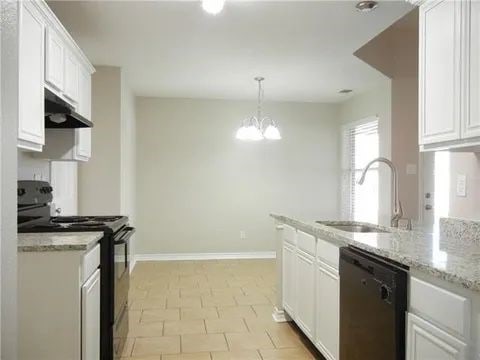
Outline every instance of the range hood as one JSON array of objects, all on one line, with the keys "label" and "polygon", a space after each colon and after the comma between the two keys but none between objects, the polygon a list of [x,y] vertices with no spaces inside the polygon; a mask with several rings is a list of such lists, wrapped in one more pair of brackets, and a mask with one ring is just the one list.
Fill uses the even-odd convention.
[{"label": "range hood", "polygon": [[45,89],[45,128],[52,129],[82,128],[89,128],[93,127],[93,123],[75,111],[74,107],[62,99],[46,88]]}]

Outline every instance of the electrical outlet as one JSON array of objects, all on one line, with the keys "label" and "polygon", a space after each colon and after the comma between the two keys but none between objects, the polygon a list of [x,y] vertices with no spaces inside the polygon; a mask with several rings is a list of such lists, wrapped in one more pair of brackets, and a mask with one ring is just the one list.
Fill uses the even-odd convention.
[{"label": "electrical outlet", "polygon": [[240,231],[240,239],[246,239],[246,232],[244,231]]},{"label": "electrical outlet", "polygon": [[456,195],[459,197],[466,197],[467,193],[466,189],[467,185],[467,182],[466,175],[462,174],[458,174],[457,176],[456,189]]},{"label": "electrical outlet", "polygon": [[409,175],[416,175],[417,173],[417,165],[415,164],[407,164],[406,167],[406,174]]}]

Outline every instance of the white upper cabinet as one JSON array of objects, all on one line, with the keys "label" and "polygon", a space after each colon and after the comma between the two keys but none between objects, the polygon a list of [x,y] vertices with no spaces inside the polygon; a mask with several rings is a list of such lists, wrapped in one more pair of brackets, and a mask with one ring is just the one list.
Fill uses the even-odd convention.
[{"label": "white upper cabinet", "polygon": [[467,62],[466,73],[466,84],[469,95],[466,99],[466,109],[465,120],[462,129],[462,138],[480,137],[480,2],[476,1],[472,1],[467,4],[467,11],[470,12],[470,17],[466,17],[465,27],[466,37],[465,35],[466,54],[465,58]]},{"label": "white upper cabinet", "polygon": [[[78,73],[78,99],[77,112],[81,115],[90,120],[91,120],[91,75],[89,71],[80,65]],[[83,129],[76,129],[75,138],[75,156],[76,160],[88,161],[91,156],[91,143],[92,129],[88,128]]]},{"label": "white upper cabinet", "polygon": [[44,91],[45,87],[67,102],[75,108],[77,112],[87,119],[91,121],[91,76],[95,70],[83,53],[44,1],[21,1],[20,21],[19,84],[19,114],[18,147],[28,150],[37,152],[36,157],[52,160],[59,160],[88,161],[91,156],[91,129],[51,129],[45,130]]},{"label": "white upper cabinet", "polygon": [[84,67],[80,65],[78,75],[78,101],[77,112],[81,115],[90,120],[91,120],[91,73]]},{"label": "white upper cabinet", "polygon": [[434,0],[423,3],[420,7],[419,98],[419,143],[421,151],[452,150],[480,151],[480,2],[468,0]]},{"label": "white upper cabinet", "polygon": [[64,64],[65,58],[64,51],[65,53],[64,43],[55,30],[51,28],[47,28],[46,33],[46,45],[45,68],[45,82],[54,90],[63,91],[64,87]]},{"label": "white upper cabinet", "polygon": [[65,52],[64,81],[65,79],[64,93],[65,97],[75,103],[78,101],[79,89],[79,65],[77,60],[73,53],[69,49]]},{"label": "white upper cabinet", "polygon": [[428,2],[420,7],[420,89],[419,93],[420,99],[419,115],[420,129],[420,144],[422,145],[453,140],[460,138],[460,92],[461,66],[460,61],[461,47],[461,1],[440,0]]},{"label": "white upper cabinet", "polygon": [[75,136],[75,160],[88,161],[91,156],[91,137],[92,133],[90,128],[86,128],[84,129],[76,129]]},{"label": "white upper cabinet", "polygon": [[19,110],[18,133],[18,147],[33,151],[41,151],[45,140],[44,109],[44,34],[45,24],[41,15],[33,2],[21,2],[20,10],[19,39]]}]

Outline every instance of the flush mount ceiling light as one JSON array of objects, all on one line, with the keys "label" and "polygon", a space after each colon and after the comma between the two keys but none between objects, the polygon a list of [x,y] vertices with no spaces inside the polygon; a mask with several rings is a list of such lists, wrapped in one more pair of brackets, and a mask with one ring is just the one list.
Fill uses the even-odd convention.
[{"label": "flush mount ceiling light", "polygon": [[225,1],[226,0],[202,0],[202,8],[208,13],[214,15],[216,15],[222,11],[224,7]]},{"label": "flush mount ceiling light", "polygon": [[256,77],[254,80],[258,82],[258,91],[257,114],[243,121],[241,127],[237,130],[236,137],[237,139],[247,141],[258,141],[263,139],[274,140],[280,140],[281,136],[280,132],[275,122],[271,119],[267,117],[262,117],[262,110],[263,92],[262,83],[265,79],[262,77]]},{"label": "flush mount ceiling light", "polygon": [[365,1],[361,1],[356,4],[356,9],[360,12],[366,13],[371,11],[377,8],[378,7],[378,3],[377,1],[367,0]]}]

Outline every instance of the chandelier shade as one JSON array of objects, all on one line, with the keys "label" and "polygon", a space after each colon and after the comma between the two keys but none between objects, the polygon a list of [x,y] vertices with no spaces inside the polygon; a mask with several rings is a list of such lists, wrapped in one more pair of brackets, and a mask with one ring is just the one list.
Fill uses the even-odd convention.
[{"label": "chandelier shade", "polygon": [[278,140],[282,139],[279,128],[273,120],[267,117],[262,117],[262,110],[263,92],[262,83],[265,79],[262,77],[256,77],[254,80],[258,82],[258,91],[257,114],[251,117],[247,120],[244,120],[236,133],[236,139],[244,141],[259,141],[264,139],[271,140]]}]

